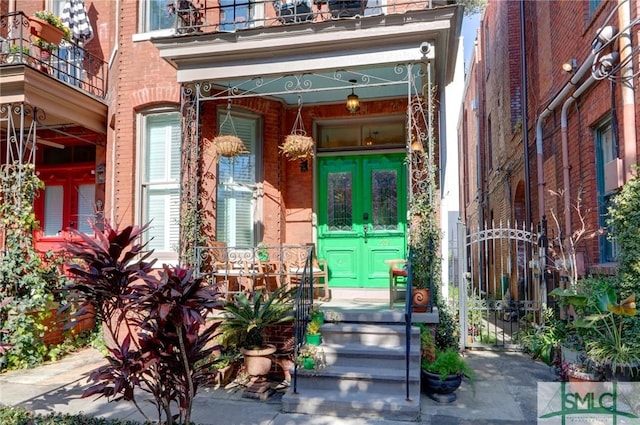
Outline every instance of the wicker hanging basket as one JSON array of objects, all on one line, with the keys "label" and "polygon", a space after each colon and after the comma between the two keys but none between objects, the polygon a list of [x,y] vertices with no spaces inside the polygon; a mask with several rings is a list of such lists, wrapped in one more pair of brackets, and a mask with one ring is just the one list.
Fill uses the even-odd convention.
[{"label": "wicker hanging basket", "polygon": [[313,157],[314,149],[314,141],[312,137],[307,136],[300,134],[290,134],[285,138],[285,142],[280,148],[283,154],[290,160],[304,159],[306,158]]},{"label": "wicker hanging basket", "polygon": [[302,104],[300,96],[298,99],[298,110],[291,134],[286,137],[284,143],[280,148],[283,154],[290,160],[307,159],[305,158],[313,157],[315,144],[313,138],[306,135],[301,114]]},{"label": "wicker hanging basket", "polygon": [[213,142],[216,148],[217,153],[221,156],[226,157],[234,157],[243,154],[249,153],[249,152],[240,138],[236,136],[230,135],[222,135],[214,137]]},{"label": "wicker hanging basket", "polygon": [[216,147],[216,151],[220,156],[232,158],[242,154],[246,154],[250,152],[246,147],[241,139],[237,135],[231,114],[231,99],[228,99],[226,115],[220,126],[221,131],[226,128],[226,132],[230,131],[232,134],[219,135],[213,138],[213,142]]}]

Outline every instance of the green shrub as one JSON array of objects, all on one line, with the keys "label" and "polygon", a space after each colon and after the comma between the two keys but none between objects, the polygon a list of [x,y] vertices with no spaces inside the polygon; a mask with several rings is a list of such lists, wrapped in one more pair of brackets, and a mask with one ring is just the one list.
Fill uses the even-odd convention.
[{"label": "green shrub", "polygon": [[427,359],[422,360],[422,369],[435,374],[439,375],[441,380],[445,380],[449,375],[458,375],[462,374],[470,379],[473,377],[473,372],[463,359],[457,350],[449,349],[443,351],[437,351],[434,362]]},{"label": "green shrub", "polygon": [[607,223],[610,236],[615,240],[621,250],[618,256],[619,272],[619,279],[617,283],[617,287],[620,297],[625,298],[634,293],[640,294],[640,180],[637,175],[627,182],[613,198],[608,212],[609,218]]},{"label": "green shrub", "polygon": [[44,415],[38,414],[34,414],[21,407],[0,406],[0,423],[4,425],[141,425],[137,422],[127,420],[96,418],[90,417],[82,414],[72,415],[68,414],[52,413]]}]

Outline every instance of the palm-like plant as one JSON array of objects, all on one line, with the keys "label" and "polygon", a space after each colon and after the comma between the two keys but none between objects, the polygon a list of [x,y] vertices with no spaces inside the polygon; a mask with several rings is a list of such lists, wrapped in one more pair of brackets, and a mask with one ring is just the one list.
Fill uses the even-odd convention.
[{"label": "palm-like plant", "polygon": [[598,312],[576,320],[576,326],[588,328],[594,330],[597,336],[586,344],[588,355],[592,358],[603,363],[614,371],[621,368],[632,368],[640,362],[640,348],[629,342],[630,330],[630,321],[637,320],[637,312],[634,293],[619,303],[614,288],[609,288],[598,295],[596,307]]},{"label": "palm-like plant", "polygon": [[292,292],[284,288],[280,288],[269,295],[263,294],[262,290],[258,290],[251,296],[243,293],[236,296],[234,302],[230,302],[225,305],[224,310],[229,316],[223,324],[223,328],[228,337],[235,337],[239,346],[250,349],[264,348],[264,333],[266,328],[279,324],[285,323],[293,320]]}]

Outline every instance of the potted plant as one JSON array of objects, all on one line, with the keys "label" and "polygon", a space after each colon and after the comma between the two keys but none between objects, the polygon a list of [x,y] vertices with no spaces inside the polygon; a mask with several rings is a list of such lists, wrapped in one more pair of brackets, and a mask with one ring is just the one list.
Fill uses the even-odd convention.
[{"label": "potted plant", "polygon": [[269,261],[268,246],[265,242],[260,242],[257,246],[256,255],[257,253],[258,260],[263,261]]},{"label": "potted plant", "polygon": [[420,330],[421,366],[421,380],[422,388],[429,397],[436,401],[443,403],[449,403],[455,401],[456,397],[455,392],[461,384],[463,376],[471,380],[474,377],[471,370],[466,364],[457,350],[452,347],[438,349],[431,331],[426,325],[419,325]]},{"label": "potted plant", "polygon": [[640,321],[635,304],[635,293],[618,303],[618,298],[615,288],[615,282],[610,278],[600,278],[594,277],[579,280],[577,288],[572,288],[564,290],[556,288],[550,294],[559,298],[561,302],[572,307],[575,312],[575,319],[568,325],[583,334],[585,351],[589,359],[601,365],[609,379],[617,380],[628,379],[638,376],[640,372],[640,348],[633,342],[634,332]]},{"label": "potted plant", "polygon": [[222,308],[228,317],[224,320],[223,327],[227,340],[231,339],[239,348],[244,357],[244,363],[248,373],[253,376],[263,376],[268,374],[271,368],[272,360],[270,356],[275,353],[276,349],[274,345],[265,343],[265,330],[272,326],[289,322],[293,320],[293,311],[291,299],[292,292],[283,287],[278,289],[269,295],[263,294],[262,290],[258,290],[251,296],[243,293],[236,296],[234,301],[229,302]]},{"label": "potted plant", "polygon": [[299,349],[296,361],[299,367],[306,370],[317,370],[326,366],[326,362],[324,352],[320,347],[313,345],[305,344]]},{"label": "potted plant", "polygon": [[49,11],[43,10],[34,13],[34,16],[30,18],[30,28],[31,34],[46,42],[57,46],[63,39],[68,40],[71,38],[71,32],[69,28],[64,25],[61,19]]},{"label": "potted plant", "polygon": [[4,59],[0,61],[0,63],[15,63],[13,64],[22,63],[27,63],[32,60],[30,55],[30,51],[28,47],[21,45],[11,45],[7,54],[3,54]]},{"label": "potted plant", "polygon": [[316,317],[307,323],[305,338],[307,344],[316,346],[320,345],[321,341],[321,333],[320,331],[322,324]]},{"label": "potted plant", "polygon": [[432,361],[428,357],[422,360],[421,367],[423,388],[429,397],[438,402],[443,403],[450,403],[456,400],[456,396],[455,392],[461,384],[463,378],[473,379],[473,373],[457,350],[449,348],[443,351],[437,349]]},{"label": "potted plant", "polygon": [[325,320],[325,316],[323,311],[318,308],[320,307],[316,304],[313,304],[310,309],[308,314],[310,319],[310,320],[314,320],[318,321],[321,325],[323,325]]},{"label": "potted plant", "polygon": [[627,380],[636,378],[640,376],[640,347],[633,343],[631,338],[638,324],[638,319],[634,293],[618,303],[615,289],[610,287],[603,293],[598,294],[597,313],[576,320],[576,326],[590,329],[594,331],[594,337],[586,342],[587,356],[603,365],[607,380]]}]

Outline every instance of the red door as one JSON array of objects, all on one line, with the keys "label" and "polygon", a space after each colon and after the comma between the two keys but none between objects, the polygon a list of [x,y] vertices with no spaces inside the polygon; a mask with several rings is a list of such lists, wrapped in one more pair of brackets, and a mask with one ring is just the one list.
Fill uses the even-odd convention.
[{"label": "red door", "polygon": [[70,238],[68,228],[78,229],[83,232],[92,233],[90,226],[95,217],[95,177],[93,173],[95,166],[92,164],[63,167],[38,167],[39,178],[44,182],[45,187],[39,194],[34,204],[36,216],[40,224],[40,228],[35,234],[36,248],[41,251],[56,250],[62,242]]}]

